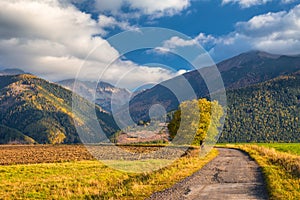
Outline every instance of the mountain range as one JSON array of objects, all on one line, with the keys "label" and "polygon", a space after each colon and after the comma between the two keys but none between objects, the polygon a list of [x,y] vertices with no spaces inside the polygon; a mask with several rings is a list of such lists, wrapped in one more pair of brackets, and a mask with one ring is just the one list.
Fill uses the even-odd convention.
[{"label": "mountain range", "polygon": [[[300,56],[295,56],[275,55],[264,52],[256,51],[252,51],[250,52],[244,53],[219,63],[217,65],[222,77],[226,90],[242,88],[267,81],[282,75],[286,75],[294,73],[300,70]],[[166,86],[172,86],[177,88],[177,90],[185,91],[185,83],[187,80],[198,98],[208,97],[209,93],[207,87],[203,78],[198,71],[192,71],[182,75],[184,78],[180,77],[176,77],[161,83],[148,90],[145,91],[135,96],[130,103],[130,112],[133,119],[137,122],[140,120],[149,120],[149,108],[153,105],[158,104],[163,105],[168,112],[177,109],[179,104],[180,103],[176,97]],[[201,71],[209,74],[209,67]]]},{"label": "mountain range", "polygon": [[[108,138],[119,129],[110,113],[110,103],[112,96],[120,96],[120,106],[124,95],[132,95],[129,108],[132,118],[137,122],[141,120],[149,121],[149,108],[156,103],[164,106],[168,112],[176,110],[180,102],[172,92],[165,86],[171,85],[183,90],[182,77],[176,77],[137,94],[133,95],[125,89],[117,88],[105,82],[96,83],[87,81],[77,81],[74,89],[75,80],[66,80],[56,83],[52,83],[32,75],[26,74],[19,69],[0,71],[0,128],[0,143],[16,142],[21,143],[81,143],[80,138],[76,130],[76,125],[82,126],[83,130],[88,134],[93,134],[93,128],[83,126],[90,121],[83,113],[91,107],[95,107],[99,123]],[[264,52],[252,51],[233,57],[216,65],[221,73],[227,92],[228,104],[228,114],[223,133],[219,141],[226,142],[271,141],[299,141],[299,86],[300,56],[273,55]],[[209,97],[208,90],[202,77],[197,71],[192,71],[183,75],[195,92],[197,98]],[[76,92],[75,96],[83,106],[82,113],[72,113],[72,89]],[[98,142],[106,139],[95,135],[95,140],[88,142]],[[118,113],[122,115],[122,107]],[[96,106],[89,101],[96,102]],[[204,67],[204,72],[208,69]]]}]

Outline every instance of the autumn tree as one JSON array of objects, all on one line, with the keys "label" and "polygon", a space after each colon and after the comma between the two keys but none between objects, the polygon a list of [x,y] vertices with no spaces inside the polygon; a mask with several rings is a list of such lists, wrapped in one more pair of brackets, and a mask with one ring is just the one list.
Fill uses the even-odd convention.
[{"label": "autumn tree", "polygon": [[175,144],[189,144],[198,145],[204,141],[209,142],[215,141],[216,138],[219,132],[218,128],[220,127],[220,120],[224,113],[222,108],[216,100],[211,102],[206,99],[200,99],[198,100],[194,100],[182,102],[180,106],[179,110],[175,111],[173,117],[168,126],[170,136],[173,140],[171,141]]}]

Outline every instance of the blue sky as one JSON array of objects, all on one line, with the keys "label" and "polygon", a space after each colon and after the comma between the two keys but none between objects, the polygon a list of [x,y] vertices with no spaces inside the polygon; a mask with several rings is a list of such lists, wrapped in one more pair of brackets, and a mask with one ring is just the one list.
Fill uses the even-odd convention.
[{"label": "blue sky", "polygon": [[[168,0],[161,1],[153,0],[48,0],[41,1],[26,0],[2,0],[0,14],[0,67],[5,68],[20,68],[52,81],[78,77],[87,80],[102,80],[131,89],[149,83],[156,83],[168,79],[192,69],[191,65],[185,60],[176,55],[179,50],[194,53],[195,49],[202,45],[216,63],[225,59],[250,50],[259,50],[277,54],[300,54],[300,9],[299,0]],[[121,32],[130,30],[135,32],[144,27],[160,27],[178,31],[178,35],[166,38],[152,51],[148,49],[130,52],[122,56],[118,45],[108,43],[111,37]],[[136,41],[126,41],[130,44]],[[181,33],[187,36],[182,38]]]},{"label": "blue sky", "polygon": [[[236,3],[234,4],[227,4],[223,5],[221,0],[216,0],[212,1],[206,0],[197,0],[195,1],[191,1],[191,5],[186,9],[179,13],[172,16],[167,16],[156,19],[152,19],[147,15],[141,16],[141,18],[135,19],[129,19],[130,23],[141,27],[156,26],[160,27],[169,28],[183,33],[191,37],[195,37],[202,32],[207,34],[211,34],[216,36],[220,36],[225,35],[235,30],[235,23],[242,21],[247,21],[253,17],[258,15],[265,14],[269,12],[274,12],[285,11],[289,10],[300,2],[295,1],[288,3],[277,3],[280,1],[272,1],[263,5],[258,5],[247,8],[244,8],[240,5]],[[82,9],[88,12],[95,13],[96,17],[100,12],[96,12],[90,9]],[[117,32],[112,32],[109,36],[110,36]]]}]

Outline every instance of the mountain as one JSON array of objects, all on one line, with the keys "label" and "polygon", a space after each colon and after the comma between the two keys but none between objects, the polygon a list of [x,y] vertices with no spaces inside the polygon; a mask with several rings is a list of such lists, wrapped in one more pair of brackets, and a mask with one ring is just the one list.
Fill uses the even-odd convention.
[{"label": "mountain", "polygon": [[[123,105],[127,102],[125,101],[126,97],[130,97],[132,95],[131,92],[126,89],[114,87],[114,86],[108,83],[104,82],[99,82],[99,83],[87,81],[83,81],[77,80],[75,85],[75,79],[71,79],[67,80],[64,80],[57,83],[68,89],[91,101],[96,103],[97,104],[107,112],[111,113],[111,101],[113,96],[114,101],[114,105],[121,106]],[[75,88],[73,87],[76,86]]]},{"label": "mountain", "polygon": [[227,92],[228,102],[228,112],[223,131],[219,141],[224,143],[231,142],[300,142],[300,90],[300,71],[289,75],[280,76],[274,79],[251,86],[239,89],[230,90]]},{"label": "mountain", "polygon": [[13,75],[27,74],[24,72],[25,71],[15,68],[11,69],[8,69],[0,70],[0,76]]},{"label": "mountain", "polygon": [[281,75],[287,75],[295,72],[300,69],[300,56],[273,55],[265,52],[255,51],[250,52],[241,54],[228,60],[222,62],[216,65],[221,73],[226,88],[229,89],[240,88],[248,86],[254,84],[263,82],[272,79]]},{"label": "mountain", "polygon": [[[250,52],[244,53],[219,63],[217,66],[221,74],[226,90],[241,88],[267,81],[282,75],[287,75],[300,70],[300,56],[296,56],[274,55],[258,51],[252,51]],[[198,71],[192,71],[178,77],[165,81],[158,85],[135,96],[130,102],[130,113],[134,121],[145,120],[145,121],[149,120],[148,112],[150,107],[155,104],[160,104],[164,106],[168,112],[177,109],[179,102],[177,98],[169,88],[176,88],[177,91],[182,91],[182,96],[186,97],[182,100],[186,100],[194,98],[183,92],[187,91],[184,82],[188,81],[198,98],[207,97],[209,93],[206,85],[202,77]],[[209,77],[212,81],[217,78],[211,75],[209,71],[209,67],[200,70]],[[121,111],[119,115],[123,115]]]},{"label": "mountain", "polygon": [[96,110],[97,120],[103,130],[108,137],[117,130],[117,126],[111,116],[106,113],[102,112],[99,106],[95,106],[83,98],[75,95],[80,112],[73,112],[72,107],[72,101],[74,97],[72,92],[58,85],[28,74],[9,76],[0,76],[0,122],[1,130],[4,126],[8,131],[9,135],[0,132],[0,142],[4,143],[14,141],[22,143],[39,143],[43,144],[48,143],[52,144],[59,143],[80,143],[83,137],[79,137],[77,132],[78,128],[82,130],[87,134],[85,142],[99,142],[104,139],[103,135],[96,135],[93,127],[88,125],[91,121],[89,114],[90,110]]}]

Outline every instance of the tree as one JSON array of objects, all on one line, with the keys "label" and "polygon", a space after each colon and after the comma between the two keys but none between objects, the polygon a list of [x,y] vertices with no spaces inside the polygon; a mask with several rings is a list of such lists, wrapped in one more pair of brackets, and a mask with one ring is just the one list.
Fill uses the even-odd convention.
[{"label": "tree", "polygon": [[219,132],[218,128],[220,127],[220,120],[224,113],[222,108],[217,101],[210,102],[206,99],[198,99],[200,100],[185,101],[180,104],[180,109],[175,112],[171,121],[168,126],[170,136],[173,140],[171,141],[176,144],[188,144],[199,145],[203,143],[203,141],[207,142],[211,142],[215,140]]}]

